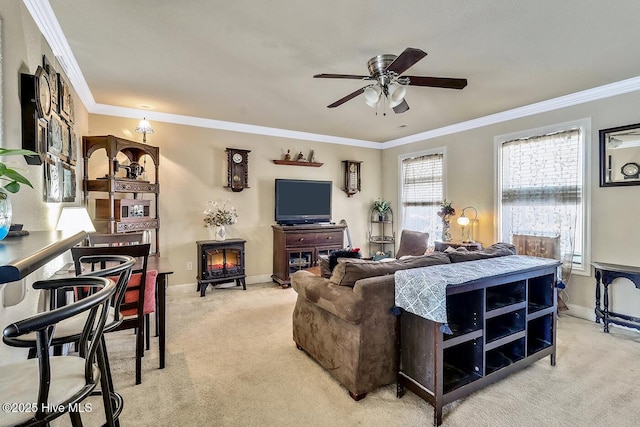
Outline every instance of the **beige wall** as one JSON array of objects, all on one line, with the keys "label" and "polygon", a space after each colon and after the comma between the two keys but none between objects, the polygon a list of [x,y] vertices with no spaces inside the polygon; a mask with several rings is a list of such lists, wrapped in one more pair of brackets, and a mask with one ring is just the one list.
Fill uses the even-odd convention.
[{"label": "beige wall", "polygon": [[[596,261],[639,266],[640,252],[640,226],[637,220],[640,210],[640,186],[599,188],[598,130],[640,122],[638,107],[640,103],[640,93],[632,93],[507,122],[385,150],[383,154],[383,195],[393,201],[393,207],[397,209],[398,155],[439,147],[446,147],[445,165],[446,198],[453,201],[456,208],[472,205],[479,210],[479,224],[475,239],[486,245],[494,243],[497,235],[494,222],[495,184],[496,164],[494,146],[494,137],[500,135],[591,117],[590,166],[589,164],[591,199],[590,210],[591,220],[591,242],[588,248],[591,252],[591,260]],[[587,318],[593,318],[595,288],[593,276],[573,275],[567,289],[572,313]],[[640,290],[634,288],[629,281],[623,279],[615,283],[610,310],[640,316]],[[452,227],[455,236],[461,231],[455,223]]]},{"label": "beige wall", "polygon": [[[50,62],[61,72],[61,68],[23,3],[19,1],[2,1],[0,5],[0,17],[2,21],[2,101],[3,109],[1,146],[7,148],[21,148],[22,143],[21,130],[20,83],[20,73],[34,73],[38,65],[42,65],[42,54],[46,55]],[[45,230],[54,229],[61,207],[81,204],[81,193],[79,192],[75,203],[43,203],[43,166],[28,166],[22,157],[7,157],[2,160],[16,167],[33,183],[34,189],[23,186],[18,194],[11,195],[14,223],[23,223],[26,230]],[[75,128],[78,135],[86,133],[88,118],[87,111],[74,92]],[[80,164],[77,169],[77,188],[81,189],[82,167]]]},{"label": "beige wall", "polygon": [[[597,261],[637,265],[640,258],[640,226],[636,220],[640,211],[640,186],[600,188],[598,184],[598,130],[639,122],[640,93],[634,93],[563,109],[382,151],[221,131],[153,122],[156,133],[149,136],[149,143],[161,147],[161,253],[170,257],[176,272],[170,283],[195,282],[195,271],[186,271],[186,262],[195,262],[195,240],[209,238],[202,225],[202,211],[207,200],[230,200],[240,213],[239,223],[229,228],[229,235],[247,239],[248,275],[257,280],[271,275],[273,207],[273,178],[298,178],[334,180],[333,205],[334,220],[347,219],[355,244],[367,250],[368,212],[372,201],[381,196],[392,201],[392,206],[397,213],[398,175],[398,155],[438,147],[446,147],[446,196],[457,208],[473,204],[479,211],[479,223],[475,238],[486,245],[495,242],[494,206],[495,136],[585,118],[591,118],[590,168],[591,202],[591,259]],[[34,72],[44,53],[53,61],[53,55],[22,2],[0,2],[2,22],[2,61],[3,147],[16,148],[21,146],[21,128],[19,94],[19,72]],[[36,189],[24,189],[12,198],[15,220],[31,230],[53,229],[62,204],[42,203],[42,166],[28,166],[20,159],[24,171]],[[140,136],[132,133],[138,120],[89,115],[76,97],[76,128],[79,135],[112,134],[138,140]],[[237,194],[224,189],[226,169],[224,147],[250,149],[250,188]],[[594,297],[593,277],[574,276],[568,286],[569,302],[574,314],[591,317]],[[640,317],[640,293],[629,282],[622,280],[613,287],[612,309]],[[340,189],[342,182],[341,162],[345,159],[363,160],[363,192],[349,199]],[[318,161],[326,163],[320,168],[277,166],[270,161],[280,157],[288,148],[293,152],[314,150]],[[82,173],[80,164],[77,173],[80,180]]]},{"label": "beige wall", "polygon": [[[147,136],[147,143],[160,147],[160,252],[169,257],[175,270],[171,283],[195,283],[196,241],[209,239],[207,230],[203,226],[203,213],[207,200],[222,202],[230,200],[229,204],[238,210],[238,223],[227,228],[227,236],[246,239],[246,256],[248,283],[269,279],[272,273],[272,227],[274,220],[274,178],[312,179],[333,181],[332,214],[334,222],[347,219],[354,245],[366,248],[368,209],[381,192],[380,150],[319,143],[200,128],[156,122],[151,122],[155,133]],[[225,189],[227,169],[225,147],[251,150],[249,157],[249,188],[238,193]],[[133,132],[139,120],[97,115],[90,115],[89,135],[102,135],[109,134],[140,141],[142,136]],[[342,159],[362,160],[362,191],[350,198],[341,189],[343,185]],[[293,154],[302,151],[306,157],[312,149],[317,162],[325,163],[320,167],[283,166],[274,164],[272,159],[281,159],[288,148]],[[187,262],[193,262],[194,270],[187,271]],[[100,157],[101,153],[95,153],[91,158]],[[88,171],[93,174],[93,162]]]}]

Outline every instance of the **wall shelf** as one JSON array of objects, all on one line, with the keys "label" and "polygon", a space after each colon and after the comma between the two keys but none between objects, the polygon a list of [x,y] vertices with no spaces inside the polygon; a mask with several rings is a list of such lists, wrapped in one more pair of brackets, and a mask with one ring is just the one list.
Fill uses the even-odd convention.
[{"label": "wall shelf", "polygon": [[311,167],[319,167],[323,165],[323,163],[311,162],[294,161],[278,160],[273,160],[273,163],[280,165],[304,166]]}]

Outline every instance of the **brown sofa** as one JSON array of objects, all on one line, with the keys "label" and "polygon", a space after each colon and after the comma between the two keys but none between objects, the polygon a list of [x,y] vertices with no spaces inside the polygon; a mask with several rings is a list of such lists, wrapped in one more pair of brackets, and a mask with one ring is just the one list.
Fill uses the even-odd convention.
[{"label": "brown sofa", "polygon": [[380,386],[393,383],[396,377],[396,319],[392,312],[395,290],[393,273],[397,270],[515,254],[514,246],[502,243],[493,245],[483,251],[442,253],[408,257],[398,260],[380,262],[357,259],[340,259],[330,277],[320,277],[308,271],[299,271],[291,276],[292,287],[298,294],[293,314],[293,338],[298,348],[304,351],[321,365],[344,386],[355,400],[361,399],[369,392]]}]

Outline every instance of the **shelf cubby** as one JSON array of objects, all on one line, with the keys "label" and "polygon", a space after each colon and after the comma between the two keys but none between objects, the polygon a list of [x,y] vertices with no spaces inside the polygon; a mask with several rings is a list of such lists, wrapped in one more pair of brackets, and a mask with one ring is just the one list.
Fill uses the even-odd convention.
[{"label": "shelf cubby", "polygon": [[490,311],[525,301],[526,297],[526,281],[524,280],[491,287],[486,289],[486,310]]},{"label": "shelf cubby", "polygon": [[527,331],[527,355],[531,355],[553,345],[553,338],[554,336],[553,331],[554,326],[553,323],[553,313],[549,313],[549,314],[539,317],[528,322]]},{"label": "shelf cubby", "polygon": [[456,346],[444,349],[443,382],[443,391],[447,393],[472,382],[482,377],[482,338],[478,338],[473,340],[465,342]]},{"label": "shelf cubby", "polygon": [[486,376],[490,374],[506,367],[524,358],[525,356],[525,338],[523,337],[519,339],[508,343],[491,350],[487,351],[486,356],[486,370],[485,368]]},{"label": "shelf cubby", "polygon": [[454,334],[444,334],[445,341],[483,328],[483,311],[482,300],[483,290],[479,289],[474,291],[465,293],[455,294],[447,296],[447,312],[448,324]]},{"label": "shelf cubby", "polygon": [[555,302],[553,289],[555,285],[555,274],[548,274],[546,275],[532,278],[528,280],[528,312],[531,313],[548,308],[553,306]]},{"label": "shelf cubby", "polygon": [[502,315],[487,319],[486,328],[486,342],[490,343],[508,336],[525,330],[526,322],[526,314],[524,308],[519,310],[507,313]]}]

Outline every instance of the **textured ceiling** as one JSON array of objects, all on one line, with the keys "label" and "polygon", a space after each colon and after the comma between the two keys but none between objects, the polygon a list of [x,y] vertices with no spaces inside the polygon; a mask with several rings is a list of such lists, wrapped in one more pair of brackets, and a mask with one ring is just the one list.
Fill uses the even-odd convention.
[{"label": "textured ceiling", "polygon": [[[326,0],[321,2],[236,0],[232,1],[190,0],[49,0],[53,10],[97,104],[101,104],[377,142],[388,141],[588,89],[640,75],[640,57],[637,53],[639,0],[596,1],[592,0],[480,0],[397,0]],[[316,73],[367,74],[366,60],[381,53],[399,54],[408,46],[424,49],[429,55],[408,70],[405,74],[469,79],[464,90],[410,87],[405,97],[411,109],[403,114],[379,114],[365,105],[362,95],[332,110],[325,106],[365,85],[357,80],[313,79]]]}]

